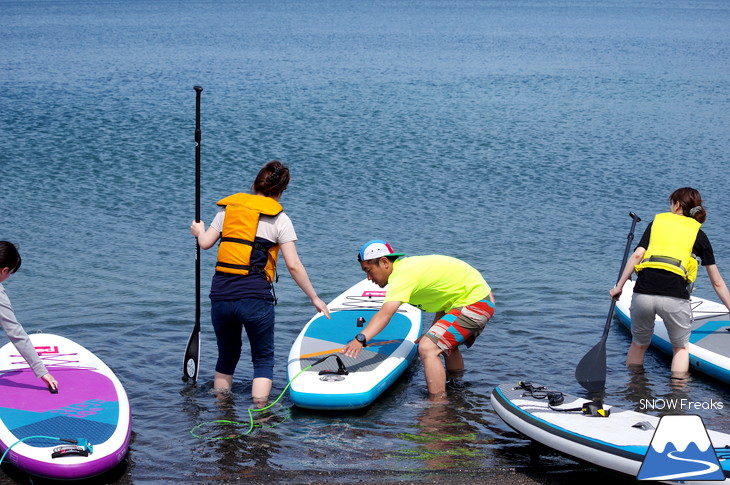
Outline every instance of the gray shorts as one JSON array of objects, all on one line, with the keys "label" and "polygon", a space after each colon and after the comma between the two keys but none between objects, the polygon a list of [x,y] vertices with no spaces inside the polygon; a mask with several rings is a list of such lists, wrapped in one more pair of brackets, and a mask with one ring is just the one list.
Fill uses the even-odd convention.
[{"label": "gray shorts", "polygon": [[661,317],[665,325],[672,346],[680,348],[687,346],[691,331],[691,310],[689,300],[674,297],[634,293],[630,307],[631,323],[631,331],[634,343],[642,346],[650,344],[656,316]]}]

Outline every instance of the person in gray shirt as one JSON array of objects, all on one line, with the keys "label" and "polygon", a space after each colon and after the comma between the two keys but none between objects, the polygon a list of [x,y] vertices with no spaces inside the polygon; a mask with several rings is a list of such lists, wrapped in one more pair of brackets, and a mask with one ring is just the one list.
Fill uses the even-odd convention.
[{"label": "person in gray shirt", "polygon": [[36,375],[43,380],[51,392],[57,392],[58,383],[46,368],[21,324],[17,321],[9,299],[2,283],[20,268],[21,260],[18,250],[13,244],[7,241],[0,241],[0,326]]}]

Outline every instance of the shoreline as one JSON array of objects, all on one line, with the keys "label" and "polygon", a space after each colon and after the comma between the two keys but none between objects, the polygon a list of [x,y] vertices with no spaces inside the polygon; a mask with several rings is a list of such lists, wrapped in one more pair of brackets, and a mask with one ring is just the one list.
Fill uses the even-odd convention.
[{"label": "shoreline", "polygon": [[534,484],[545,485],[581,485],[607,479],[614,483],[636,483],[631,478],[613,474],[575,464],[576,466],[504,468],[440,470],[436,471],[417,471],[411,472],[380,470],[304,471],[273,471],[245,474],[230,481],[203,481],[199,483],[233,483],[244,479],[247,484],[269,484],[312,485],[329,483],[375,483],[393,485],[437,484],[446,483],[453,485],[530,485]]},{"label": "shoreline", "polygon": [[[637,483],[633,478],[574,463],[570,465],[554,465],[530,467],[500,467],[480,469],[463,469],[428,471],[356,470],[349,464],[349,469],[333,471],[317,470],[259,470],[252,468],[242,470],[241,474],[231,477],[199,477],[198,481],[188,483],[206,485],[239,483],[244,482],[251,485],[313,485],[337,483],[366,483],[390,485],[446,484],[455,485],[583,485],[587,483],[597,483],[601,480],[610,480],[612,484]],[[170,478],[164,479],[146,477],[139,477],[139,483],[180,483],[175,479]],[[133,478],[129,482],[122,480],[117,483],[137,483]]]}]

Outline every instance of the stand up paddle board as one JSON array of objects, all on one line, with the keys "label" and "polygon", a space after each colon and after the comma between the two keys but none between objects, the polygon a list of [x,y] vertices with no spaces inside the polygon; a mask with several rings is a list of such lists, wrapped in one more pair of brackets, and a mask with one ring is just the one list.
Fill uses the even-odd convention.
[{"label": "stand up paddle board", "polygon": [[[491,395],[492,406],[502,420],[513,429],[527,437],[574,459],[636,478],[656,480],[687,480],[680,483],[700,484],[730,483],[730,435],[705,429],[699,416],[685,414],[661,418],[588,400],[536,385],[521,382],[516,384],[503,384],[495,388]],[[677,426],[677,418],[693,418],[692,424],[700,423],[700,427]]]},{"label": "stand up paddle board", "polygon": [[[730,320],[727,308],[721,304],[691,295],[690,302],[693,317],[692,328],[689,344],[690,365],[697,370],[730,384]],[[630,313],[630,307],[633,294],[634,281],[627,281],[623,289],[620,299],[616,304],[617,315],[621,324],[630,329],[631,324]],[[672,348],[665,326],[661,318],[656,318],[651,345],[671,356]]]},{"label": "stand up paddle board", "polygon": [[[421,328],[421,310],[404,303],[383,331],[365,346],[355,360],[338,352],[364,328],[383,303],[385,290],[365,279],[335,298],[329,305],[331,319],[319,312],[306,324],[292,345],[288,361],[288,377],[291,381],[290,396],[296,406],[310,409],[333,410],[355,409],[368,406],[403,374],[414,357],[417,350],[415,343]],[[328,356],[332,356],[300,374],[302,370]]]},{"label": "stand up paddle board", "polygon": [[37,378],[11,342],[0,348],[0,455],[6,452],[3,463],[8,462],[28,474],[53,479],[81,479],[100,474],[111,469],[121,462],[127,453],[131,430],[131,416],[128,398],[118,378],[98,357],[77,343],[60,336],[40,333],[30,335],[31,341],[48,369],[59,382],[58,393],[52,394],[41,380]]}]

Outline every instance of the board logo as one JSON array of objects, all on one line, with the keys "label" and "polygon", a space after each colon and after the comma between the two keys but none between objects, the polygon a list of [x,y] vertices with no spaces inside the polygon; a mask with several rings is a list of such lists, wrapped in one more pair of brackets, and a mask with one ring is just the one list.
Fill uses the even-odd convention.
[{"label": "board logo", "polygon": [[725,481],[725,476],[700,415],[666,415],[661,418],[650,444],[637,477],[638,480],[688,480]]},{"label": "board logo", "polygon": [[53,354],[58,354],[59,352],[58,347],[56,346],[38,346],[33,348],[37,351],[38,355]]}]

